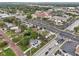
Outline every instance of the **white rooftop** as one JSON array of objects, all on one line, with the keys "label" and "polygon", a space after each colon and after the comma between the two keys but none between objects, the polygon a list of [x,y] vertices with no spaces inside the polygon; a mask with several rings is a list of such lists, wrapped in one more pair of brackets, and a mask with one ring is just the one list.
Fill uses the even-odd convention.
[{"label": "white rooftop", "polygon": [[75,22],[65,29],[71,30],[69,31],[73,31],[75,29],[73,28],[79,25],[79,20],[76,20]]}]

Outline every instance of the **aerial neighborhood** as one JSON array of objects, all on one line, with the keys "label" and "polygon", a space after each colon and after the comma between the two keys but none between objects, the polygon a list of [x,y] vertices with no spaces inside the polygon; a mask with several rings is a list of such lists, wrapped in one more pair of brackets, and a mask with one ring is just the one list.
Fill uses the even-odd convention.
[{"label": "aerial neighborhood", "polygon": [[22,3],[24,4],[16,3],[0,3],[0,56],[79,56],[79,5],[75,6],[68,6],[70,5],[64,6],[65,5],[61,6],[62,5],[58,6],[57,6],[53,4],[53,5],[48,4],[44,5],[45,3],[44,4],[40,3],[35,3],[37,4],[31,3]]}]

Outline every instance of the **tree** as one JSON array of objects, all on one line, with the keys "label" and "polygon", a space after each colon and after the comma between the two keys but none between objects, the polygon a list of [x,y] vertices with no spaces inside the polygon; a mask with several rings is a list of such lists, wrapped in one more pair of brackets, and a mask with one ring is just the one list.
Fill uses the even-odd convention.
[{"label": "tree", "polygon": [[30,38],[31,37],[28,36],[24,37],[20,43],[22,46],[25,46],[29,44]]},{"label": "tree", "polygon": [[27,19],[31,19],[32,17],[33,16],[29,13],[28,15],[27,13]]},{"label": "tree", "polygon": [[17,18],[15,22],[13,22],[17,25],[15,26],[20,26],[21,24],[21,20],[20,22]]},{"label": "tree", "polygon": [[28,29],[24,31],[24,36],[30,36],[31,34],[32,29],[28,28],[26,28]]},{"label": "tree", "polygon": [[5,25],[4,21],[0,20],[0,27],[3,27]]},{"label": "tree", "polygon": [[22,23],[20,26],[22,32],[26,29],[28,28],[24,25]]},{"label": "tree", "polygon": [[6,22],[13,23],[16,21],[16,17],[12,16],[14,17],[8,17],[4,18],[5,23]]},{"label": "tree", "polygon": [[38,33],[37,33],[30,28],[28,29],[24,32],[24,36],[28,36],[32,39],[36,39],[38,35]]},{"label": "tree", "polygon": [[56,15],[59,16],[63,16],[64,12],[63,14],[63,11],[58,10],[57,12],[56,10]]},{"label": "tree", "polygon": [[75,32],[78,32],[79,30],[79,26],[75,27],[74,28]]},{"label": "tree", "polygon": [[15,42],[17,42],[22,39],[22,36],[16,36],[18,37],[15,36],[12,40]]},{"label": "tree", "polygon": [[33,30],[31,33],[31,37],[32,39],[36,39],[38,35],[38,33],[34,32]]},{"label": "tree", "polygon": [[0,48],[2,48],[6,46],[8,44],[6,42],[2,41],[0,43]]}]

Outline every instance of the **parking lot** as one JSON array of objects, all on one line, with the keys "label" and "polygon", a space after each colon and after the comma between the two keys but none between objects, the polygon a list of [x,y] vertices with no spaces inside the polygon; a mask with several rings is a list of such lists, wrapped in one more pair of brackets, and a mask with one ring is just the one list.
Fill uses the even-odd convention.
[{"label": "parking lot", "polygon": [[76,46],[79,44],[78,42],[73,41],[69,41],[65,43],[61,48],[65,53],[69,53],[71,55],[76,56],[75,51]]}]

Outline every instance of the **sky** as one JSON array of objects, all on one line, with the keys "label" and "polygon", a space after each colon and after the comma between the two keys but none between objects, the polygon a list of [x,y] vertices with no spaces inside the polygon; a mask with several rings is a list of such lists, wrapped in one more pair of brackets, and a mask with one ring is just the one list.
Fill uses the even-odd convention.
[{"label": "sky", "polygon": [[0,2],[79,2],[79,0],[0,0]]}]

